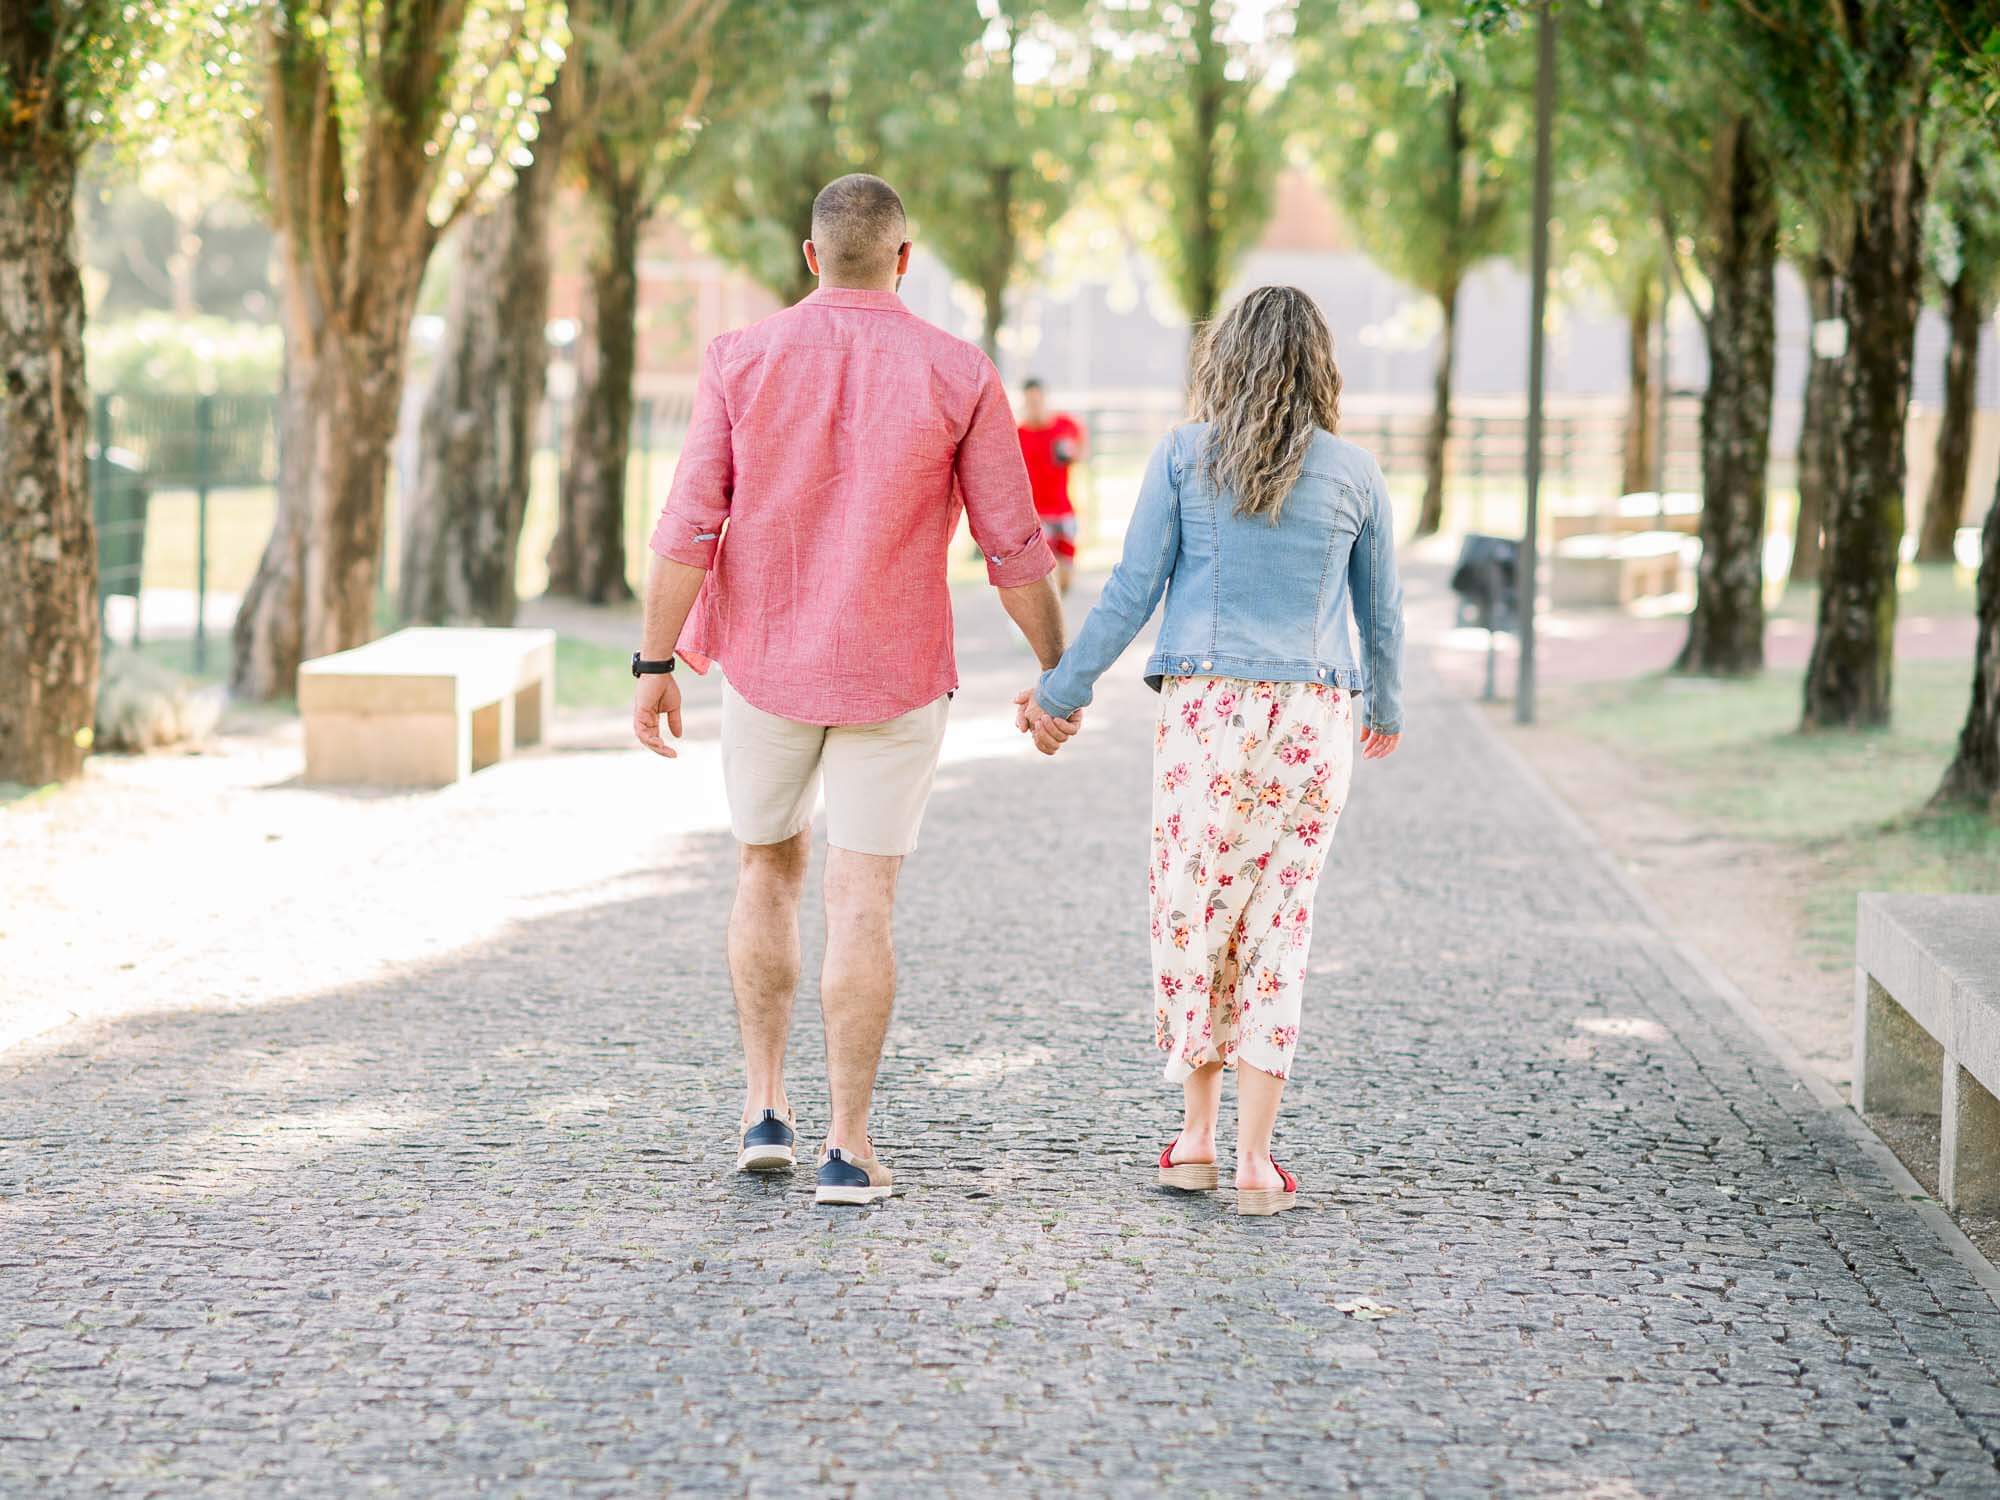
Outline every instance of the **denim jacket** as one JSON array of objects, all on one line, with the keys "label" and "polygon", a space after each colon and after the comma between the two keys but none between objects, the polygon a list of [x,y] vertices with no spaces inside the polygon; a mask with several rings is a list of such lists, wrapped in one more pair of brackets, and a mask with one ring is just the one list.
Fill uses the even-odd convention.
[{"label": "denim jacket", "polygon": [[[1062,717],[1092,702],[1094,682],[1126,649],[1166,593],[1163,624],[1144,673],[1155,691],[1168,675],[1221,675],[1252,680],[1325,682],[1366,694],[1365,723],[1383,733],[1401,732],[1402,592],[1394,564],[1391,508],[1381,470],[1368,451],[1324,431],[1317,433],[1278,521],[1238,516],[1233,495],[1218,488],[1198,461],[1208,424],[1183,424],[1160,443],[1151,457],[1119,562],[1087,620],[1057,666],[1042,676],[1036,694],[1044,710]],[[1351,598],[1363,649],[1357,662],[1348,631]]]}]

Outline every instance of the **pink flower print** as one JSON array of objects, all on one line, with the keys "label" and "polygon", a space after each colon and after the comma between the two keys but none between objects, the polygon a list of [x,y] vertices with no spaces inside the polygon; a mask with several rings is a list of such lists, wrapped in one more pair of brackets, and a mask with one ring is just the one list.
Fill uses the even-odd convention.
[{"label": "pink flower print", "polygon": [[1227,855],[1233,846],[1227,838],[1223,838],[1218,841],[1217,850],[1217,855]]},{"label": "pink flower print", "polygon": [[1197,973],[1191,978],[1190,985],[1193,993],[1206,995],[1209,990],[1209,976],[1204,973]]},{"label": "pink flower print", "polygon": [[1162,925],[1157,914],[1152,918],[1151,927],[1151,939],[1156,942],[1160,939],[1162,932]]},{"label": "pink flower print", "polygon": [[1234,880],[1234,876],[1228,873],[1222,873],[1217,876],[1217,883],[1219,887],[1227,887],[1233,884]]},{"label": "pink flower print", "polygon": [[1318,732],[1316,726],[1309,722],[1296,725],[1295,733],[1300,742],[1310,746],[1317,738]]},{"label": "pink flower print", "polygon": [[1274,700],[1269,705],[1267,728],[1274,730],[1279,722],[1283,714],[1283,705],[1279,702]]},{"label": "pink flower print", "polygon": [[1297,863],[1286,865],[1279,873],[1278,880],[1282,886],[1289,888],[1297,886],[1303,877],[1303,871]]},{"label": "pink flower print", "polygon": [[1304,764],[1311,757],[1311,751],[1305,744],[1295,741],[1287,741],[1278,751],[1279,759],[1287,765],[1296,766]]},{"label": "pink flower print", "polygon": [[1232,784],[1228,776],[1219,773],[1212,776],[1209,782],[1207,792],[1208,801],[1211,806],[1218,805],[1231,794]]},{"label": "pink flower print", "polygon": [[1228,718],[1237,706],[1238,698],[1235,692],[1225,691],[1217,696],[1214,705],[1214,711],[1217,717]]},{"label": "pink flower print", "polygon": [[1201,698],[1194,698],[1182,703],[1181,716],[1187,728],[1194,729],[1198,727],[1201,713],[1206,701]]},{"label": "pink flower print", "polygon": [[1294,909],[1292,920],[1295,928],[1302,928],[1308,925],[1310,920],[1310,911],[1308,907],[1302,905]]},{"label": "pink flower print", "polygon": [[1324,833],[1324,824],[1319,819],[1309,819],[1296,825],[1294,832],[1300,843],[1307,847],[1315,847]]},{"label": "pink flower print", "polygon": [[1182,841],[1182,831],[1183,825],[1180,812],[1176,811],[1169,814],[1165,823],[1165,831],[1167,835],[1176,845]]},{"label": "pink flower print", "polygon": [[1285,787],[1274,777],[1259,791],[1258,800],[1263,807],[1275,808],[1282,805],[1285,799]]},{"label": "pink flower print", "polygon": [[1162,779],[1162,787],[1169,792],[1177,791],[1188,782],[1189,768],[1186,763],[1178,763],[1167,770]]},{"label": "pink flower print", "polygon": [[1192,935],[1190,926],[1185,921],[1176,923],[1172,931],[1171,940],[1177,949],[1185,950],[1188,946]]},{"label": "pink flower print", "polygon": [[1295,1045],[1297,1037],[1297,1027],[1293,1025],[1272,1026],[1269,1035],[1270,1043],[1282,1052],[1287,1052]]},{"label": "pink flower print", "polygon": [[1205,906],[1203,921],[1205,927],[1212,925],[1217,908],[1211,903]]},{"label": "pink flower print", "polygon": [[1256,856],[1254,862],[1258,870],[1261,871],[1267,867],[1270,856],[1269,850]]},{"label": "pink flower print", "polygon": [[1276,971],[1268,969],[1259,969],[1256,991],[1261,998],[1275,996],[1283,986],[1283,981]]},{"label": "pink flower print", "polygon": [[1159,749],[1165,742],[1168,730],[1165,721],[1161,720],[1155,724],[1155,750]]},{"label": "pink flower print", "polygon": [[1184,987],[1183,981],[1177,976],[1169,973],[1162,972],[1159,976],[1159,986],[1163,995],[1169,998],[1177,996]]}]

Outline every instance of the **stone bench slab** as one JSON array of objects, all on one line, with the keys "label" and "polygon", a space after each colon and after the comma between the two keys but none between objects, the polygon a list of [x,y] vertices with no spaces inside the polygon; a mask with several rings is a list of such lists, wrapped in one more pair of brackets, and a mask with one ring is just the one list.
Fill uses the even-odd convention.
[{"label": "stone bench slab", "polygon": [[404,630],[362,646],[304,663],[299,672],[298,702],[306,733],[307,783],[446,786],[543,738],[554,710],[555,634],[550,630],[418,627]]},{"label": "stone bench slab", "polygon": [[1951,1207],[2000,1208],[2000,1042],[2000,896],[1956,895],[1925,896],[1870,893],[1860,896],[1857,937],[1854,1102],[1857,1111],[1938,1115],[1940,1119],[1939,1196]]}]

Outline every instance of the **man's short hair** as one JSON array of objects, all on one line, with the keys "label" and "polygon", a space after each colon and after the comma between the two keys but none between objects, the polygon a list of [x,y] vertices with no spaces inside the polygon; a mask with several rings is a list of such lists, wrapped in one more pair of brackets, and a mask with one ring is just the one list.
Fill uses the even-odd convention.
[{"label": "man's short hair", "polygon": [[883,179],[866,173],[852,173],[833,180],[819,191],[812,206],[811,235],[823,273],[837,280],[862,280],[882,278],[892,273],[900,248],[907,238],[907,223],[903,203],[894,189]]},{"label": "man's short hair", "polygon": [[1044,390],[1044,382],[1038,377],[1030,376],[1023,383],[1022,388],[1024,393],[1033,390]]}]

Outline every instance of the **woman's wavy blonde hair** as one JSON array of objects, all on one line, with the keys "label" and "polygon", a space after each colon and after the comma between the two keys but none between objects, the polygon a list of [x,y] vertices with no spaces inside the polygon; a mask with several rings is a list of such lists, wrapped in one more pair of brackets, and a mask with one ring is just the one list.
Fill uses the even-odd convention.
[{"label": "woman's wavy blonde hair", "polygon": [[1254,289],[1200,334],[1193,363],[1190,406],[1193,418],[1211,424],[1201,463],[1212,482],[1236,495],[1238,515],[1267,517],[1274,525],[1299,475],[1316,430],[1337,431],[1341,382],[1330,331],[1314,301],[1294,286],[1267,286]]}]

